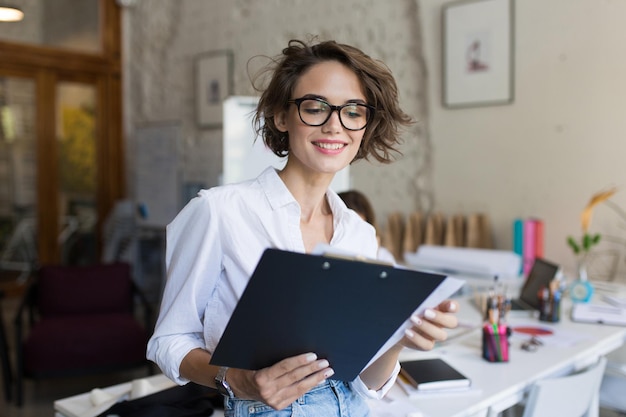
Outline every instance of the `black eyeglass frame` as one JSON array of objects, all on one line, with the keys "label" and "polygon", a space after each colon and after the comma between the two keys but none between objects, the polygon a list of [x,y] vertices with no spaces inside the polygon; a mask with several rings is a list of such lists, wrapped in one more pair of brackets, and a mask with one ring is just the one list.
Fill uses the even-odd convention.
[{"label": "black eyeglass frame", "polygon": [[[300,97],[302,98],[291,99],[286,101],[291,104],[296,104],[300,120],[305,124],[309,126],[315,127],[324,125],[330,118],[333,112],[337,111],[340,123],[346,129],[352,131],[359,131],[366,128],[373,118],[376,110],[376,108],[370,105],[363,103],[351,102],[341,105],[333,105],[320,98],[314,97]],[[302,117],[300,110],[301,103],[307,100],[312,100],[317,101],[326,105],[331,109],[326,119],[322,122],[318,124],[311,124],[306,122]],[[343,122],[341,114],[341,110],[346,107],[355,106],[355,105],[367,108],[369,112],[364,126],[357,129],[353,129],[346,126]]]}]

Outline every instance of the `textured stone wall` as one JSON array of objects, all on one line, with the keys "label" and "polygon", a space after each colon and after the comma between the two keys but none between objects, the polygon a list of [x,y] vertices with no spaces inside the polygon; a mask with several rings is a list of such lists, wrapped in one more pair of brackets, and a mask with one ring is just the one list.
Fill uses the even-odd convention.
[{"label": "textured stone wall", "polygon": [[23,10],[25,17],[21,22],[0,23],[0,40],[65,48],[83,52],[98,53],[101,49],[101,43],[99,37],[99,9],[97,1],[67,0],[22,0],[13,3]]},{"label": "textured stone wall", "polygon": [[383,60],[395,74],[399,88],[401,105],[418,122],[404,134],[401,159],[391,165],[380,166],[364,161],[357,163],[351,168],[352,185],[370,196],[380,217],[395,210],[407,212],[416,208],[427,209],[432,205],[431,169],[426,106],[426,74],[422,54],[418,0],[394,0],[386,2],[374,0],[319,0],[314,2],[299,0],[138,0],[125,9],[124,20],[127,130],[129,173],[129,190],[133,190],[133,130],[142,124],[177,120],[181,124],[183,137],[179,156],[182,181],[202,182],[209,186],[217,185],[222,168],[221,129],[200,129],[195,122],[195,91],[193,74],[194,60],[200,54],[215,50],[231,49],[234,53],[234,95],[255,95],[247,73],[266,62],[261,58],[249,59],[258,55],[274,56],[284,47],[289,39],[317,35],[321,40],[332,39],[359,47],[373,57]]},{"label": "textured stone wall", "polygon": [[31,43],[37,44],[41,42],[42,38],[42,19],[43,13],[42,0],[23,0],[19,2],[19,6],[26,16],[21,22],[0,23],[0,38],[4,41]]},{"label": "textured stone wall", "polygon": [[77,51],[96,53],[101,52],[100,31],[100,16],[98,3],[93,1],[59,0],[42,0],[44,18],[42,22],[42,42],[51,46],[60,46]]}]

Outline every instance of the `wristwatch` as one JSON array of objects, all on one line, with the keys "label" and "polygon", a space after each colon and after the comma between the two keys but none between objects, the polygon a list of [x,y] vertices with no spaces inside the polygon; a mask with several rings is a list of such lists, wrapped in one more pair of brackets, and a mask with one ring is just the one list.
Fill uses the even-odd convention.
[{"label": "wristwatch", "polygon": [[233,398],[235,397],[234,393],[226,380],[226,374],[229,368],[227,367],[220,367],[216,375],[215,380],[216,387],[219,393],[226,397]]}]

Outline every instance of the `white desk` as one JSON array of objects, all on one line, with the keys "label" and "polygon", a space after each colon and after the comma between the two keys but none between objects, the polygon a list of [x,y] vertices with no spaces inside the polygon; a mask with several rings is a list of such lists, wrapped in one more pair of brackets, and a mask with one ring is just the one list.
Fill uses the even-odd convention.
[{"label": "white desk", "polygon": [[[481,358],[481,330],[477,329],[428,353],[409,351],[403,352],[402,359],[411,359],[423,357],[440,356],[471,378],[474,390],[468,392],[441,396],[422,397],[409,399],[424,417],[457,417],[494,416],[498,413],[521,401],[534,382],[543,378],[559,376],[584,367],[596,361],[598,357],[606,354],[620,347],[626,340],[626,327],[618,327],[590,324],[574,323],[569,318],[571,305],[564,301],[560,323],[544,323],[529,317],[511,317],[509,321],[511,326],[530,322],[554,328],[559,341],[565,344],[565,337],[574,336],[581,337],[578,341],[569,346],[547,344],[538,348],[536,352],[528,352],[521,349],[521,342],[530,336],[515,336],[511,338],[510,361],[506,363],[490,363]],[[473,305],[465,298],[461,303],[461,310],[458,316],[464,321],[480,323],[481,315]],[[408,398],[400,388],[394,387],[389,396],[405,402]]]},{"label": "white desk", "polygon": [[[518,324],[531,322],[547,326],[553,326],[558,337],[577,335],[582,338],[570,346],[557,346],[549,344],[539,347],[536,352],[528,352],[521,349],[520,340],[527,339],[514,336],[511,340],[510,361],[506,363],[490,363],[481,358],[481,330],[477,329],[449,342],[431,352],[419,352],[409,351],[403,352],[402,359],[410,359],[424,357],[441,356],[471,378],[474,388],[466,393],[456,393],[451,395],[424,397],[409,399],[399,387],[394,387],[388,397],[403,402],[410,401],[417,415],[425,417],[463,417],[494,416],[498,413],[521,401],[533,383],[539,379],[563,375],[592,363],[600,356],[604,355],[620,347],[626,340],[626,327],[619,327],[589,324],[574,323],[569,318],[570,305],[564,300],[560,322],[555,324],[543,323],[529,317],[512,317],[509,321],[512,327]],[[483,316],[468,299],[460,299],[461,307],[459,317],[461,322],[480,324]],[[89,400],[89,395],[72,397],[72,406],[80,408],[86,405],[81,403]],[[381,408],[389,410],[393,407],[393,403],[385,402]],[[56,406],[57,401],[54,406],[58,416],[71,417],[61,413]],[[219,409],[213,415],[217,417],[224,416]],[[67,408],[69,399],[64,399],[64,403]],[[379,415],[389,415],[388,411]]]},{"label": "white desk", "polygon": [[162,374],[159,374],[130,382],[119,384],[58,400],[54,402],[55,417],[91,417],[96,416],[106,411],[117,402],[131,398],[143,396],[170,388],[177,385]]}]

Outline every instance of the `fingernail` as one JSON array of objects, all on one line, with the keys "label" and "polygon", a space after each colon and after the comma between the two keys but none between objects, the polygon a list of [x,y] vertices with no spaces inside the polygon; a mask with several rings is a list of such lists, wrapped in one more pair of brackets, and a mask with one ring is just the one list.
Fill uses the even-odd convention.
[{"label": "fingernail", "polygon": [[418,326],[422,324],[422,321],[418,316],[414,315],[410,318],[413,323]]},{"label": "fingernail", "polygon": [[411,338],[415,337],[416,333],[409,329],[408,329],[405,330],[405,335],[410,338]]},{"label": "fingernail", "polygon": [[318,366],[320,369],[325,368],[329,366],[329,362],[327,360],[323,360],[318,363]]},{"label": "fingernail", "polygon": [[314,353],[309,353],[306,357],[307,362],[312,362],[316,360],[317,359],[317,355]]},{"label": "fingernail", "polygon": [[426,309],[424,313],[424,316],[429,319],[434,319],[436,317],[436,313],[432,310],[430,309]]},{"label": "fingernail", "polygon": [[335,373],[333,369],[331,368],[332,369],[328,369],[324,374],[325,378],[329,378],[331,376]]},{"label": "fingernail", "polygon": [[450,302],[449,307],[449,311],[452,312],[456,311],[457,307],[456,303],[452,302]]}]

